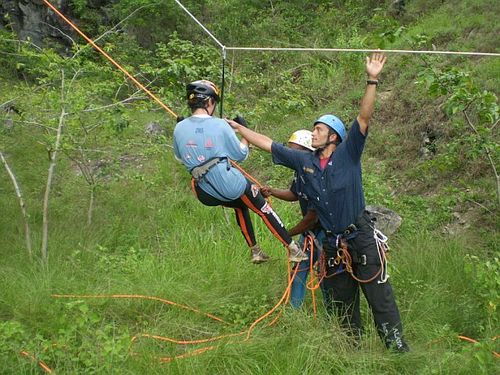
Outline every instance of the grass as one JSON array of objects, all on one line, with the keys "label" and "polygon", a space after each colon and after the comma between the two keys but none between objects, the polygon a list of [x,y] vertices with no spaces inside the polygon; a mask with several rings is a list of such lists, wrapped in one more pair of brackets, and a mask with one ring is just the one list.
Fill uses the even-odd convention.
[{"label": "grass", "polygon": [[[500,370],[492,351],[498,352],[498,322],[498,214],[480,209],[492,196],[490,180],[478,169],[468,176],[469,161],[455,170],[448,167],[444,147],[432,162],[418,160],[420,133],[430,125],[443,126],[439,147],[453,135],[438,105],[412,84],[423,62],[413,57],[392,58],[381,87],[386,97],[379,102],[363,161],[366,203],[390,206],[403,217],[403,225],[391,241],[390,273],[411,352],[401,356],[386,351],[376,333],[365,300],[362,305],[366,331],[359,349],[352,348],[335,319],[328,319],[320,304],[317,319],[313,318],[310,296],[301,310],[287,308],[274,326],[257,325],[249,339],[227,338],[213,343],[215,348],[202,354],[162,364],[157,358],[179,355],[211,344],[188,346],[143,338],[132,342],[132,337],[144,333],[188,340],[241,332],[278,302],[286,286],[285,250],[256,216],[253,221],[260,244],[273,260],[260,266],[251,265],[249,253],[230,210],[204,207],[192,197],[187,171],[174,160],[170,147],[172,120],[145,110],[123,110],[129,126],[121,130],[103,129],[92,146],[105,149],[108,163],[99,178],[92,224],[87,225],[88,186],[63,154],[58,162],[49,213],[49,265],[29,260],[24,245],[23,223],[12,186],[4,173],[0,191],[0,374],[40,374],[38,363],[18,354],[24,349],[59,373],[168,374],[493,374]],[[236,65],[236,82],[226,103],[228,112],[237,109],[256,122],[257,129],[283,143],[294,129],[308,128],[319,114],[335,111],[348,123],[355,115],[361,93],[357,78],[351,82],[343,76],[360,75],[360,63],[354,55],[345,58],[283,57],[276,63],[270,55],[264,55],[275,77],[266,78],[265,67]],[[409,36],[426,31],[438,46],[458,47],[465,41],[479,50],[491,50],[493,30],[492,13],[480,13],[492,1],[475,2],[476,16],[466,18],[462,5],[451,9],[426,0],[409,3]],[[0,132],[0,145],[20,183],[27,204],[35,253],[39,252],[41,237],[41,209],[48,164],[43,130],[17,126],[10,132]],[[243,166],[260,180],[278,188],[288,186],[292,174],[284,168],[272,166],[269,154],[254,151]],[[52,298],[53,294],[105,295],[124,294],[155,296],[220,316],[230,324],[222,324],[199,314],[152,300],[99,298]],[[452,64],[469,64],[475,76],[487,90],[497,90],[498,61],[477,59],[472,63],[457,59]],[[300,212],[296,205],[276,201],[272,203],[287,227],[296,222]],[[144,139],[142,124],[157,119],[170,130],[165,138]],[[462,228],[458,235],[442,234],[457,212],[471,218],[469,231]],[[19,101],[26,117],[45,99],[26,95]],[[12,81],[0,83],[0,96],[8,100],[16,90]],[[293,85],[279,77],[283,70],[298,75]],[[258,98],[241,94],[239,85],[258,91]],[[477,345],[457,339],[460,334],[479,340]],[[428,60],[441,67],[451,60],[440,58]],[[271,82],[286,83],[284,87],[265,86]],[[259,60],[255,53],[249,61]]]},{"label": "grass", "polygon": [[[272,262],[258,266],[250,265],[248,251],[232,217],[228,224],[221,208],[206,208],[195,201],[187,188],[167,189],[168,194],[159,194],[163,187],[128,177],[118,183],[113,182],[102,192],[92,228],[81,228],[82,212],[67,210],[63,220],[55,215],[51,233],[50,261],[48,269],[29,263],[23,251],[22,236],[10,236],[2,249],[1,284],[3,292],[0,304],[2,339],[0,354],[5,373],[32,373],[38,371],[35,363],[19,356],[18,350],[26,350],[45,362],[59,373],[157,373],[284,374],[327,373],[448,374],[453,368],[459,373],[491,373],[497,366],[489,346],[476,346],[458,340],[457,335],[464,334],[481,340],[486,345],[495,333],[495,327],[488,327],[482,299],[473,285],[473,275],[464,271],[464,257],[469,250],[467,239],[445,239],[431,232],[404,230],[394,240],[391,264],[391,280],[395,289],[412,352],[402,357],[386,352],[376,334],[365,306],[364,318],[368,331],[359,350],[350,348],[335,320],[329,320],[320,307],[317,321],[312,318],[310,299],[303,310],[296,311],[286,308],[274,327],[257,326],[249,340],[225,339],[215,343],[215,349],[196,356],[162,364],[156,358],[184,354],[185,347],[142,338],[131,345],[132,336],[145,332],[174,338],[197,339],[242,331],[261,314],[271,308],[278,300],[285,287],[286,269],[284,250],[256,218],[255,223],[261,244],[272,256]],[[232,323],[224,325],[197,314],[157,302],[137,299],[54,299],[51,294],[136,294],[161,297],[215,314]],[[294,207],[276,202],[276,209],[287,222],[293,222],[297,214]],[[3,231],[16,228],[16,223],[3,223]],[[474,253],[485,253],[479,240]],[[13,218],[18,208],[14,205],[8,208]],[[179,166],[174,166],[169,173],[177,175]]]}]

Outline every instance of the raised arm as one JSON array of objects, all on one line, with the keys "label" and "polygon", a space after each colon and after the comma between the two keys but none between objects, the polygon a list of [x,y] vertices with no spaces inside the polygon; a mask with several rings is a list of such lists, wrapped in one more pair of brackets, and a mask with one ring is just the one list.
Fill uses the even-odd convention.
[{"label": "raised arm", "polygon": [[364,95],[362,99],[360,111],[357,119],[360,126],[360,130],[363,135],[366,135],[371,117],[374,111],[374,107],[376,95],[376,88],[378,80],[378,77],[386,61],[386,56],[381,53],[375,53],[366,58],[366,67],[367,79],[368,79]]},{"label": "raised arm", "polygon": [[230,119],[226,119],[230,126],[236,131],[241,134],[241,136],[245,139],[250,143],[263,150],[269,152],[271,152],[272,139],[266,136],[256,132]]}]

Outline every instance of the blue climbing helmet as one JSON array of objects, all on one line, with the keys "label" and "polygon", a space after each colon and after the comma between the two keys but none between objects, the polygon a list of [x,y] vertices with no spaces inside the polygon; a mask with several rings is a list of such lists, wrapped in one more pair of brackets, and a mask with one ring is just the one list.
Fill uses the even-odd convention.
[{"label": "blue climbing helmet", "polygon": [[314,126],[318,123],[322,123],[326,125],[336,132],[339,135],[341,142],[346,140],[346,130],[344,125],[342,121],[337,117],[333,115],[324,115],[320,117],[314,122]]}]

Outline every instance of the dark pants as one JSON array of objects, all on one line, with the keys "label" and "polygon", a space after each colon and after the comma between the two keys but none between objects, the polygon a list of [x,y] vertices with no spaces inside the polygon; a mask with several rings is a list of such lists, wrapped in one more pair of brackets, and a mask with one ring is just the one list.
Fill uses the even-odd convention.
[{"label": "dark pants", "polygon": [[247,185],[243,195],[237,199],[229,202],[219,200],[207,193],[196,184],[194,185],[195,193],[202,204],[209,206],[222,206],[234,208],[237,222],[246,241],[249,247],[256,244],[255,234],[250,216],[249,209],[258,214],[275,237],[279,240],[286,246],[292,242],[292,238],[290,237],[281,220],[276,213],[262,195],[258,186],[247,180]]},{"label": "dark pants", "polygon": [[[346,271],[343,265],[334,265],[330,266],[326,265],[327,269],[327,277],[323,280],[324,286],[330,297],[326,308],[328,313],[338,315],[341,319],[342,326],[349,330],[357,338],[361,335],[362,327],[360,309],[360,287],[367,300],[373,315],[376,328],[387,347],[395,346],[399,348],[406,345],[402,340],[403,331],[400,316],[391,285],[388,281],[379,284],[380,276],[367,283],[361,283],[357,281]],[[369,279],[380,270],[380,262],[376,242],[373,236],[374,228],[370,215],[366,212],[360,216],[355,224],[358,229],[354,234],[355,237],[347,241],[349,253],[353,256],[352,270],[355,276],[363,281]],[[335,238],[330,237],[325,240],[323,246],[326,260],[336,255],[337,251],[335,244]],[[366,256],[366,266],[359,263],[362,255]]]}]

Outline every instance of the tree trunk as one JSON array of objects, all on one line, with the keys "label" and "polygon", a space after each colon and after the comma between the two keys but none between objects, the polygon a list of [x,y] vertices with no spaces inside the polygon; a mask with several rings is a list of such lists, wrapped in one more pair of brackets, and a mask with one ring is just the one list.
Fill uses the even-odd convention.
[{"label": "tree trunk", "polygon": [[30,259],[32,258],[32,247],[30,229],[28,219],[28,215],[27,215],[25,203],[23,199],[21,191],[16,178],[9,166],[2,152],[0,150],[0,158],[6,169],[11,179],[14,186],[16,195],[19,201],[20,206],[23,217],[25,230],[25,237],[27,250],[29,255]]},{"label": "tree trunk", "polygon": [[53,152],[51,154],[46,187],[43,204],[43,212],[42,235],[42,244],[41,248],[42,260],[46,265],[48,262],[48,210],[50,193],[57,156],[60,147],[63,127],[64,127],[64,118],[66,114],[64,106],[64,71],[62,72],[61,95],[62,106],[57,131],[56,140]]},{"label": "tree trunk", "polygon": [[87,225],[90,226],[92,222],[92,215],[94,202],[95,192],[95,185],[91,185],[93,186],[90,186],[90,197],[88,210],[87,215]]}]

